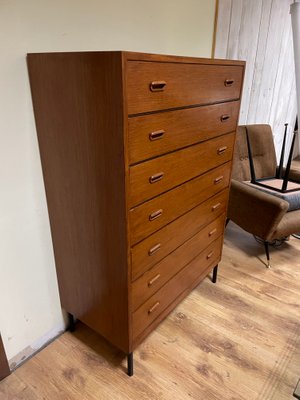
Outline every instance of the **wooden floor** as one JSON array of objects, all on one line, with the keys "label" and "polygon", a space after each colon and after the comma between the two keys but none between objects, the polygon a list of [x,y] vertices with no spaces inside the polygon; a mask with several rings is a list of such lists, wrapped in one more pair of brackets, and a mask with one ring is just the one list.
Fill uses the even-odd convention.
[{"label": "wooden floor", "polygon": [[125,357],[90,330],[81,325],[74,334],[66,333],[18,369],[10,376],[0,383],[0,400],[84,400],[131,400],[138,399],[183,400],[187,399],[208,400],[277,400],[292,399],[292,394],[300,375],[300,240],[293,238],[278,248],[271,249],[272,269],[265,269],[263,248],[253,237],[230,223],[227,228],[223,257],[219,270],[219,280],[215,285],[207,277],[135,352],[135,375],[130,379],[125,372]]}]

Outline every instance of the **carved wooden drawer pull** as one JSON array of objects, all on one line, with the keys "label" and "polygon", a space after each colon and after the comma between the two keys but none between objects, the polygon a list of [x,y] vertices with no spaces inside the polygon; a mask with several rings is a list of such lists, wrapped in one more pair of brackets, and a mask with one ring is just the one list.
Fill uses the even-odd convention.
[{"label": "carved wooden drawer pull", "polygon": [[148,283],[148,287],[150,287],[160,278],[160,274],[157,274],[156,276],[151,279]]},{"label": "carved wooden drawer pull", "polygon": [[151,184],[155,183],[159,181],[163,178],[164,174],[163,172],[160,172],[156,174],[151,176],[149,179],[149,181]]},{"label": "carved wooden drawer pull", "polygon": [[205,257],[208,259],[210,259],[212,256],[214,252],[212,251]]},{"label": "carved wooden drawer pull", "polygon": [[161,246],[161,244],[159,243],[157,244],[150,249],[149,248],[148,255],[151,256],[156,253],[156,252],[160,250]]},{"label": "carved wooden drawer pull", "polygon": [[157,140],[162,139],[163,135],[164,137],[165,131],[163,130],[156,130],[158,131],[154,131],[150,133],[149,134],[149,139],[150,141],[154,141]]},{"label": "carved wooden drawer pull", "polygon": [[214,184],[216,184],[220,183],[223,179],[225,177],[222,176],[220,176],[214,179]]},{"label": "carved wooden drawer pull", "polygon": [[148,311],[148,314],[150,314],[154,312],[158,307],[160,304],[160,302],[156,302]]},{"label": "carved wooden drawer pull", "polygon": [[156,211],[155,211],[149,215],[149,220],[152,221],[158,218],[162,215],[163,211],[164,210],[160,209]]},{"label": "carved wooden drawer pull", "polygon": [[220,155],[224,154],[227,149],[227,146],[222,146],[224,147],[220,147],[217,151],[218,154]]},{"label": "carved wooden drawer pull", "polygon": [[227,79],[224,81],[224,85],[227,87],[229,87],[233,85],[234,83],[234,79]]},{"label": "carved wooden drawer pull", "polygon": [[217,231],[217,229],[215,228],[211,231],[210,231],[208,235],[210,236],[214,235]]},{"label": "carved wooden drawer pull", "polygon": [[218,203],[213,206],[212,207],[212,211],[214,211],[218,209],[221,205],[221,203]]},{"label": "carved wooden drawer pull", "polygon": [[224,122],[230,119],[230,115],[226,114],[222,115],[220,118],[222,123],[223,122]]},{"label": "carved wooden drawer pull", "polygon": [[150,83],[150,90],[153,92],[163,91],[164,90],[166,86],[166,82],[164,81],[154,81]]}]

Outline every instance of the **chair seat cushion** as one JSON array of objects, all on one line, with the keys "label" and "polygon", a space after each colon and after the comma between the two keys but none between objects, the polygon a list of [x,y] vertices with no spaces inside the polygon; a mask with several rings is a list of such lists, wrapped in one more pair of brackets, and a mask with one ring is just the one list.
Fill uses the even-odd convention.
[{"label": "chair seat cushion", "polygon": [[255,188],[264,192],[275,196],[284,200],[288,202],[289,206],[288,212],[291,211],[300,209],[300,183],[296,182],[289,181],[287,188],[289,190],[294,190],[296,191],[284,192],[286,193],[279,192],[271,188],[281,189],[283,181],[284,180],[280,179],[271,178],[262,182],[262,183],[268,185],[268,188],[252,183],[248,181],[243,183],[245,183]]}]

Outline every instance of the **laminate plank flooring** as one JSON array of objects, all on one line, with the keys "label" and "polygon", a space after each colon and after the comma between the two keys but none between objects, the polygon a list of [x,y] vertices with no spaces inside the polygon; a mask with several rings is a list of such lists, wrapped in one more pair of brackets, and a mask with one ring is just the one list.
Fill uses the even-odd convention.
[{"label": "laminate plank flooring", "polygon": [[126,361],[124,355],[82,324],[78,324],[75,333],[66,332],[0,383],[0,400],[7,400],[141,400],[183,400],[187,399],[208,400],[289,400],[300,376],[300,241],[292,237],[279,248],[271,248],[271,269],[265,268],[265,258],[263,246],[256,242],[253,237],[230,222],[226,230],[222,261],[219,267],[218,284],[213,284],[208,276],[134,352],[134,377],[126,376]]}]

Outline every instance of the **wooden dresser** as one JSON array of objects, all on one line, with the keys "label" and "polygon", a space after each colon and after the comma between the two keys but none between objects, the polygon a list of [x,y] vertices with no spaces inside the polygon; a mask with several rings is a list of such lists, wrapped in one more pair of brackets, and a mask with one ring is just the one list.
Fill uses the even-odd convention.
[{"label": "wooden dresser", "polygon": [[79,52],[70,53],[28,54],[28,64],[33,101],[52,235],[62,308],[95,330],[128,355],[129,367],[128,374],[132,375],[132,351],[166,316],[220,261],[221,256],[232,156],[239,110],[245,62],[123,52]]}]

